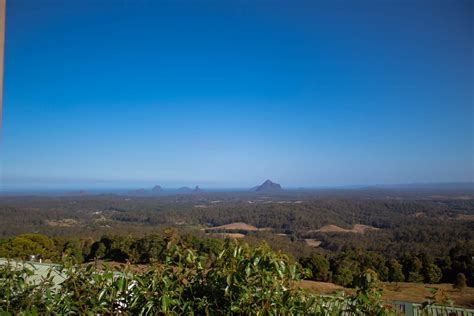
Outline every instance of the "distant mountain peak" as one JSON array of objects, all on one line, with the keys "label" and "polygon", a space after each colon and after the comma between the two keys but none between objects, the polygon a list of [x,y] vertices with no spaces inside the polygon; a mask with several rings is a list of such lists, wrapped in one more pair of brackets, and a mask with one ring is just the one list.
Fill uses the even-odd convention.
[{"label": "distant mountain peak", "polygon": [[159,185],[157,185],[153,187],[151,191],[154,192],[160,192],[164,189]]},{"label": "distant mountain peak", "polygon": [[159,195],[163,194],[163,188],[159,185],[155,185],[151,190],[151,194],[154,195]]},{"label": "distant mountain peak", "polygon": [[272,182],[272,181],[267,179],[266,181],[261,184],[261,185],[256,187],[254,190],[256,192],[274,192],[283,190],[280,184]]},{"label": "distant mountain peak", "polygon": [[196,192],[200,192],[203,190],[197,185],[196,185],[193,191]]}]

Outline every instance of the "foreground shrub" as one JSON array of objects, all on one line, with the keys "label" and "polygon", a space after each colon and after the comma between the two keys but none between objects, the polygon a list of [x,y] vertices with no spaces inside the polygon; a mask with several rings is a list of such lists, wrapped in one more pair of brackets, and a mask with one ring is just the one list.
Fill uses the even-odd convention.
[{"label": "foreground shrub", "polygon": [[467,286],[466,282],[466,278],[464,274],[465,273],[458,273],[456,277],[456,279],[453,285],[454,288],[457,289],[462,290]]},{"label": "foreground shrub", "polygon": [[297,287],[296,282],[301,278],[301,270],[287,256],[272,251],[265,245],[255,248],[227,240],[222,251],[216,256],[198,256],[190,249],[185,248],[180,244],[170,242],[166,248],[166,259],[164,263],[151,265],[144,271],[133,271],[132,266],[124,265],[115,268],[91,265],[74,266],[65,262],[63,272],[65,279],[60,285],[54,284],[52,277],[48,276],[38,282],[31,281],[33,270],[26,268],[16,269],[8,265],[0,266],[0,313],[7,314],[29,313],[52,314],[111,314],[124,313],[135,314],[198,315],[232,314],[255,315],[295,315],[302,314],[325,315],[329,314],[338,315],[344,311],[357,315],[382,315],[388,313],[387,309],[382,305],[376,287],[371,286],[376,280],[374,275],[370,274],[360,282],[360,289],[355,297],[317,297]]}]

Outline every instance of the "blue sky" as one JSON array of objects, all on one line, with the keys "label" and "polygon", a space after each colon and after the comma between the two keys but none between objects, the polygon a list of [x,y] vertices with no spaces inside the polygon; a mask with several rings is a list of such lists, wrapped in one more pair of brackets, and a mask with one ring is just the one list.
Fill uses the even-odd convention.
[{"label": "blue sky", "polygon": [[156,184],[175,186],[200,184],[205,187],[237,187],[250,186],[269,178],[287,187],[364,184],[473,181],[474,1],[227,1],[104,1],[14,0],[7,3],[5,52],[3,138],[1,143],[2,182],[3,188],[142,186]]}]

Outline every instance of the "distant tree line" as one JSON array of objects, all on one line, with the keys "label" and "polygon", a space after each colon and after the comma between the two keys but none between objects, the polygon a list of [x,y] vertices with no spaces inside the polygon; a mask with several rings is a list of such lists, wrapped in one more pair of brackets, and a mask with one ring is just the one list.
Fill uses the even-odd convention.
[{"label": "distant tree line", "polygon": [[303,267],[311,270],[312,280],[327,282],[332,282],[345,286],[354,286],[355,276],[366,269],[370,269],[376,272],[382,281],[397,282],[440,283],[449,283],[460,284],[464,283],[470,286],[474,286],[474,241],[459,242],[459,243],[449,251],[449,255],[444,257],[434,257],[425,253],[406,253],[399,258],[386,258],[381,254],[373,252],[355,251],[344,251],[336,255],[317,254],[307,257],[302,257],[299,261]]},{"label": "distant tree line", "polygon": [[[389,258],[399,259],[407,249],[414,253],[425,253],[438,257],[447,256],[450,249],[454,247],[458,241],[474,240],[474,200],[436,199],[400,199],[314,198],[307,197],[299,202],[288,196],[286,200],[255,200],[256,196],[247,196],[248,200],[230,195],[216,196],[179,196],[153,199],[139,198],[128,199],[116,196],[53,198],[26,197],[0,200],[0,236],[8,237],[31,232],[36,232],[52,236],[78,236],[98,238],[106,233],[119,234],[125,232],[137,235],[141,233],[152,233],[160,227],[174,226],[179,229],[198,229],[204,226],[217,226],[234,222],[245,222],[260,228],[271,228],[274,234],[283,233],[294,239],[312,238],[322,242],[320,247],[327,251],[336,253],[352,249],[361,249],[380,253]],[[378,228],[376,231],[367,231],[363,234],[345,233],[322,233],[317,230],[329,224],[351,229],[354,224],[362,224]],[[307,255],[308,250],[304,250],[298,257]],[[61,222],[66,218],[70,222]],[[265,238],[273,238],[267,234]]]}]

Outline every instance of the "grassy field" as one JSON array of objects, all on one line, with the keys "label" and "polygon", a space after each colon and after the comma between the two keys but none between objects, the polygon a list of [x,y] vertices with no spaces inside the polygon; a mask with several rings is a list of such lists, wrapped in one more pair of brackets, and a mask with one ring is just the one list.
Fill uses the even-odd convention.
[{"label": "grassy field", "polygon": [[[425,284],[400,282],[398,283],[383,283],[383,298],[388,301],[403,301],[417,303],[421,303],[427,301],[432,294],[429,288],[434,288],[439,289],[436,298],[440,302],[447,299],[452,300],[455,306],[474,308],[474,288],[468,287],[461,291],[453,288],[451,284]],[[340,291],[344,291],[350,293],[354,291],[353,289],[347,289],[333,283],[319,282],[303,280],[301,283],[301,287],[306,288],[315,293],[320,294],[331,294]]]}]

